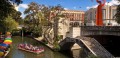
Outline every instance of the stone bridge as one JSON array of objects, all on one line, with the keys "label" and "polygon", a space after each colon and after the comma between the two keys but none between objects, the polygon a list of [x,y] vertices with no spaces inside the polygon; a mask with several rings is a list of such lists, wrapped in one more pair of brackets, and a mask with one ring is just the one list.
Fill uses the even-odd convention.
[{"label": "stone bridge", "polygon": [[102,58],[113,58],[115,57],[111,54],[100,44],[93,38],[87,37],[82,37],[78,36],[80,37],[72,38],[68,37],[64,39],[64,40],[59,43],[60,46],[62,51],[67,50],[71,50],[72,46],[76,43],[86,51],[88,51],[85,53],[89,54],[90,53],[94,54],[94,55],[99,57]]},{"label": "stone bridge", "polygon": [[81,35],[86,36],[93,35],[91,36],[98,35],[111,35],[120,36],[120,27],[118,26],[80,26],[81,33],[80,31]]}]

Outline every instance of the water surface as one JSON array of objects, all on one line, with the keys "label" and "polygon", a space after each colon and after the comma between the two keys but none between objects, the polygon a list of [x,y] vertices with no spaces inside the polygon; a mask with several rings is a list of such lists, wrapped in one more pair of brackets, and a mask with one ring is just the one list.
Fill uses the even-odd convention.
[{"label": "water surface", "polygon": [[[13,43],[11,47],[11,51],[10,52],[7,56],[6,58],[70,58],[58,52],[54,52],[47,47],[41,44],[37,41],[33,39],[25,37],[22,39],[22,37],[18,36],[14,36],[13,38],[12,36]],[[45,48],[45,52],[42,53],[37,55],[38,54],[31,53],[24,51],[18,49],[17,46],[19,43],[27,43],[37,46],[43,46]]]}]

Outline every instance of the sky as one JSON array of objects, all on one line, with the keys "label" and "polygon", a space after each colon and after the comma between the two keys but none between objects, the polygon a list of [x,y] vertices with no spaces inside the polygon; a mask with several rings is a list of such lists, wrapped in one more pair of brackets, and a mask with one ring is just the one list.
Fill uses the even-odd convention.
[{"label": "sky", "polygon": [[[35,2],[39,4],[43,4],[49,6],[55,6],[59,4],[65,9],[68,10],[79,10],[86,11],[91,8],[96,8],[97,7],[97,3],[96,0],[23,0],[23,3],[18,6],[18,11],[22,12],[22,17],[26,16],[23,14],[23,13],[26,8],[28,8],[28,6],[27,5],[31,3],[29,2]],[[106,0],[106,5],[116,5],[120,4],[117,0]]]}]

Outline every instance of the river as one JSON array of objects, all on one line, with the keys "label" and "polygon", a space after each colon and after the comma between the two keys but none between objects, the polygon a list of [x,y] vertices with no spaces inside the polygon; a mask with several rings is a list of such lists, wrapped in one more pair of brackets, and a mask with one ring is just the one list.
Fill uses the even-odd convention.
[{"label": "river", "polygon": [[[22,38],[18,36],[14,36],[13,38],[12,36],[13,44],[11,45],[11,49],[10,53],[5,57],[8,58],[70,58],[58,52],[53,52],[52,50],[45,46],[41,44],[35,40],[30,38],[24,37],[22,40]],[[29,43],[36,46],[43,46],[45,48],[45,52],[42,53],[37,55],[38,54],[31,53],[24,51],[18,49],[17,46],[19,43]]]}]

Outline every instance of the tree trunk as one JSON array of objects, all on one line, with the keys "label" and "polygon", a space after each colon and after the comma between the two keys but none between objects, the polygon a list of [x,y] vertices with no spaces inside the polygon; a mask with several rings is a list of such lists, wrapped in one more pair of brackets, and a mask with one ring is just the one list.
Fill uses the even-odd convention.
[{"label": "tree trunk", "polygon": [[60,19],[56,18],[54,20],[54,24],[53,28],[54,32],[54,39],[53,39],[55,43],[57,41],[58,33],[58,20]]}]

